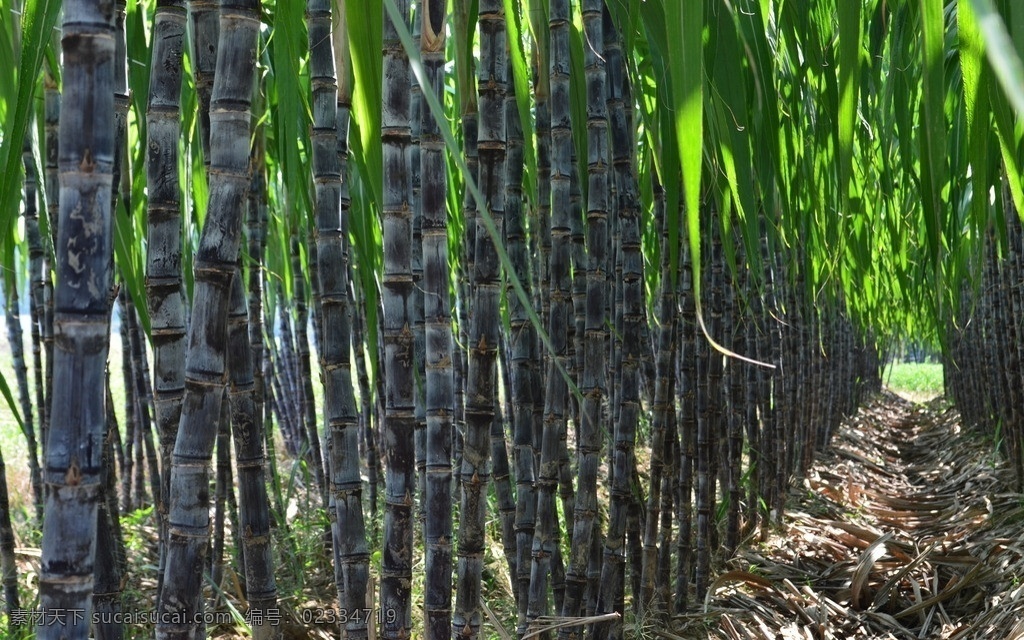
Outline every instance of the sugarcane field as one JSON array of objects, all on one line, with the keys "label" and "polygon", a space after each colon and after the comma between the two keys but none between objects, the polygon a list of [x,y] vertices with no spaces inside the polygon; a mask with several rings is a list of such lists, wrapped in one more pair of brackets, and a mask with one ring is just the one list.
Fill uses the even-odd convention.
[{"label": "sugarcane field", "polygon": [[1024,2],[995,0],[0,0],[0,512],[0,639],[327,640],[1024,639]]}]

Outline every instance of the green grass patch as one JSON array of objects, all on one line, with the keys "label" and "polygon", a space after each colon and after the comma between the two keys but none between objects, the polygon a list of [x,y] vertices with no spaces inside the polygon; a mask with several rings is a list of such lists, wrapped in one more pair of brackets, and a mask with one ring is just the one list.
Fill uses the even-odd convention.
[{"label": "green grass patch", "polygon": [[944,380],[943,365],[936,363],[919,363],[900,362],[891,364],[886,368],[883,380],[887,388],[912,400],[920,402],[931,399],[944,393]]}]

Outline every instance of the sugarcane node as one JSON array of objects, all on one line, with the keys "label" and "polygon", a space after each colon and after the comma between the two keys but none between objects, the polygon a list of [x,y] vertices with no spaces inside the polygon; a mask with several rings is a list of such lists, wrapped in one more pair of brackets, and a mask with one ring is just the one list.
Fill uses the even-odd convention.
[{"label": "sugarcane node", "polygon": [[435,39],[439,46],[430,50],[439,50],[443,45],[444,40],[445,4],[444,0],[426,0],[426,6],[424,26],[430,27],[423,34],[429,33],[432,44]]},{"label": "sugarcane node", "polygon": [[77,486],[80,484],[82,477],[77,457],[72,457],[64,479],[66,486],[72,487]]},{"label": "sugarcane node", "polygon": [[79,165],[79,170],[84,173],[92,173],[96,166],[96,164],[92,157],[91,148],[87,147],[83,153],[83,157]]}]

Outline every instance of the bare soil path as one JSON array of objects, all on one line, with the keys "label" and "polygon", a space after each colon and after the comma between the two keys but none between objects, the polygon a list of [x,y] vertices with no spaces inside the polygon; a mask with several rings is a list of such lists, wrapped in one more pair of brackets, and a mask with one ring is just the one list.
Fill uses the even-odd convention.
[{"label": "bare soil path", "polygon": [[844,423],[827,451],[819,455],[812,472],[793,489],[782,527],[765,542],[748,541],[713,584],[703,614],[684,621],[685,631],[721,638],[851,638],[1024,638],[1024,496],[1015,490],[1013,474],[992,441],[961,425],[959,414],[938,404],[916,405],[888,392],[872,398],[856,417]]}]

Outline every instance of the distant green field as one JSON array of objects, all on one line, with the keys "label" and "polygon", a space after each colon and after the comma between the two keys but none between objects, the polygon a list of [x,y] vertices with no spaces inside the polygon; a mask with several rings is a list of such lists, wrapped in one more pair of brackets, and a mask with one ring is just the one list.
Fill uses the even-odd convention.
[{"label": "distant green field", "polygon": [[886,368],[883,378],[883,382],[887,388],[914,401],[921,402],[929,400],[944,393],[944,387],[943,368],[941,364],[933,363],[893,363]]}]

